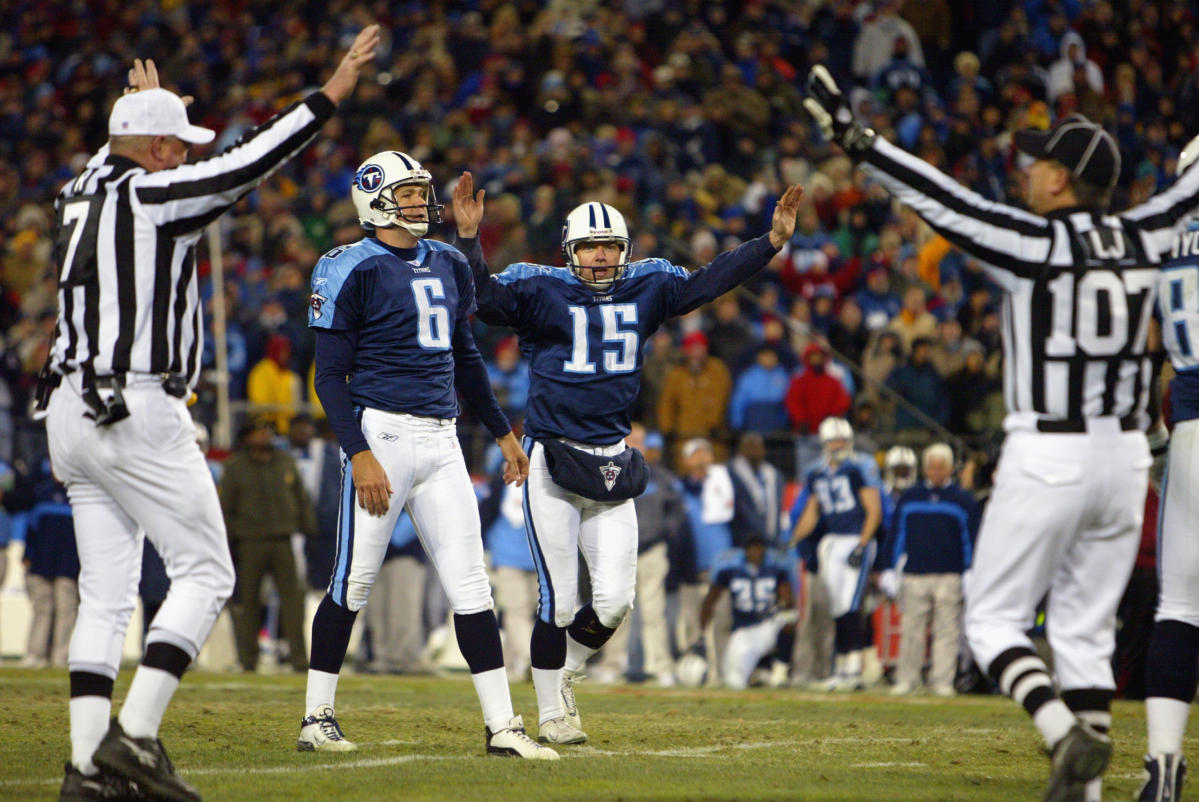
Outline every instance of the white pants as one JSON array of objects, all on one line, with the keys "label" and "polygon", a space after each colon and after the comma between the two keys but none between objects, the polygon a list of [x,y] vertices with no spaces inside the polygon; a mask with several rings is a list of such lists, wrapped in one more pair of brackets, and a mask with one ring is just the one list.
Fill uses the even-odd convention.
[{"label": "white pants", "polygon": [[865,548],[860,566],[855,568],[848,565],[848,559],[861,540],[859,535],[829,534],[822,537],[817,547],[818,575],[827,588],[830,604],[830,615],[835,619],[860,608],[877,546],[873,539]]},{"label": "white pants", "polygon": [[751,626],[735,628],[731,632],[723,658],[723,683],[731,689],[746,689],[754,669],[762,658],[776,647],[780,626],[774,619],[770,618]]},{"label": "white pants", "polygon": [[[600,624],[615,630],[633,604],[636,575],[638,533],[634,501],[604,502],[587,499],[563,489],[551,480],[540,443],[526,439],[526,448],[530,457],[530,475],[525,487],[525,523],[538,573],[540,589],[538,616],[543,621],[564,628],[571,623],[576,612],[578,589],[578,552],[582,551],[590,573],[593,607]],[[576,443],[569,444],[594,454],[616,455],[625,449],[624,441],[610,446],[587,446]]]},{"label": "white pants", "polygon": [[1047,630],[1059,689],[1115,688],[1111,667],[1116,610],[1132,570],[1140,539],[1150,457],[1143,432],[1121,432],[1115,420],[1096,420],[1088,434],[1048,434],[1013,430],[1004,444],[992,495],[982,522],[966,597],[965,625],[969,644],[984,670],[1005,650],[1015,647],[1033,648],[1025,632],[1033,625],[1036,606],[1048,591]]},{"label": "white pants", "polygon": [[148,537],[161,556],[172,585],[146,636],[146,643],[167,642],[183,650],[194,659],[233,588],[234,573],[217,492],[203,454],[197,445],[195,428],[184,401],[166,394],[158,377],[131,374],[123,394],[131,415],[116,423],[100,428],[83,415],[91,411],[81,398],[79,374],[71,374],[52,395],[46,418],[53,473],[66,485],[72,507],[81,570],[79,578],[80,607],[70,647],[69,669],[116,677],[127,626],[137,598],[143,537]]},{"label": "white pants", "polygon": [[928,646],[928,629],[932,625],[932,655],[929,684],[934,687],[952,687],[955,676],[961,631],[962,603],[962,585],[960,573],[943,574],[904,574],[901,592],[902,634],[896,680],[900,683],[918,686],[921,682],[921,671]]},{"label": "white pants", "polygon": [[1158,550],[1159,598],[1156,620],[1175,620],[1199,627],[1199,534],[1196,530],[1199,519],[1199,498],[1194,491],[1199,477],[1199,420],[1189,420],[1175,425],[1171,438],[1166,471],[1162,486],[1158,531]]},{"label": "white pants", "polygon": [[421,543],[439,577],[455,614],[465,615],[492,609],[493,603],[485,565],[477,503],[452,420],[438,420],[366,408],[361,417],[362,430],[373,453],[389,479],[392,490],[389,509],[381,518],[369,514],[358,502],[349,465],[343,465],[341,508],[330,595],[334,602],[355,612],[366,605],[401,509],[406,505]]},{"label": "white pants", "polygon": [[[653,677],[669,676],[673,669],[669,641],[669,630],[666,615],[666,579],[669,569],[667,545],[664,541],[650,547],[638,555],[636,571],[636,597],[644,659],[644,672]],[[630,621],[626,619],[605,645],[602,667],[622,674],[627,668]]]}]

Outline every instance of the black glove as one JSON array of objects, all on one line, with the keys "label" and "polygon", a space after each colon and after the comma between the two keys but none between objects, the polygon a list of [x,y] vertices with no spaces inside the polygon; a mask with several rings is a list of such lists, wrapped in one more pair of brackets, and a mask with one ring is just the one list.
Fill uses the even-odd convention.
[{"label": "black glove", "polygon": [[817,124],[826,138],[835,142],[851,155],[859,155],[872,145],[875,135],[874,131],[856,122],[849,106],[829,71],[822,65],[816,65],[809,73],[807,81],[808,97],[803,100],[804,106]]},{"label": "black glove", "polygon": [[847,564],[852,568],[860,568],[863,562],[864,550],[864,546],[858,545],[853,550],[847,558]]}]

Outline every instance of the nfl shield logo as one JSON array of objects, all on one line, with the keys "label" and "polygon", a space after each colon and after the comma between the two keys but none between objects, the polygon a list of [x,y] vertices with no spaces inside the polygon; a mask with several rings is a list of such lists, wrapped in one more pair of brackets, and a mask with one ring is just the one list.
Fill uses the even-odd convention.
[{"label": "nfl shield logo", "polygon": [[622,469],[617,466],[610,460],[608,464],[600,466],[599,469],[603,477],[607,491],[611,491],[618,476]]}]

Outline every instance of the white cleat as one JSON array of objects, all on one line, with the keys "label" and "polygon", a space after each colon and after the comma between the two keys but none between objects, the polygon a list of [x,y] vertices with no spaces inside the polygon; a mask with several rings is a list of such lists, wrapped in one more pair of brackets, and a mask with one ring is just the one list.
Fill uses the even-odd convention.
[{"label": "white cleat", "polygon": [[539,744],[527,735],[521,716],[515,716],[509,723],[508,727],[493,733],[490,729],[485,727],[486,737],[486,753],[490,755],[545,760],[559,760],[559,755],[554,750]]},{"label": "white cleat", "polygon": [[562,745],[579,744],[586,742],[588,738],[585,732],[571,725],[563,716],[540,724],[538,732],[538,743],[550,743]]},{"label": "white cleat", "polygon": [[357,749],[357,745],[345,738],[338,724],[332,705],[325,704],[313,709],[303,720],[297,746],[297,751],[353,751]]},{"label": "white cleat", "polygon": [[581,718],[578,712],[573,683],[584,678],[584,675],[564,670],[560,687],[560,694],[565,720],[574,729],[581,731]]}]

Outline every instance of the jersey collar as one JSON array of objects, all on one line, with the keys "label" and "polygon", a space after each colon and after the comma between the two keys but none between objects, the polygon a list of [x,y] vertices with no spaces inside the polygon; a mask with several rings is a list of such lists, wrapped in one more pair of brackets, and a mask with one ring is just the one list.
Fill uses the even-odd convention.
[{"label": "jersey collar", "polygon": [[419,241],[418,245],[412,248],[402,248],[391,246],[374,237],[373,239],[376,244],[388,252],[406,261],[412,262],[417,260],[420,249]]}]

